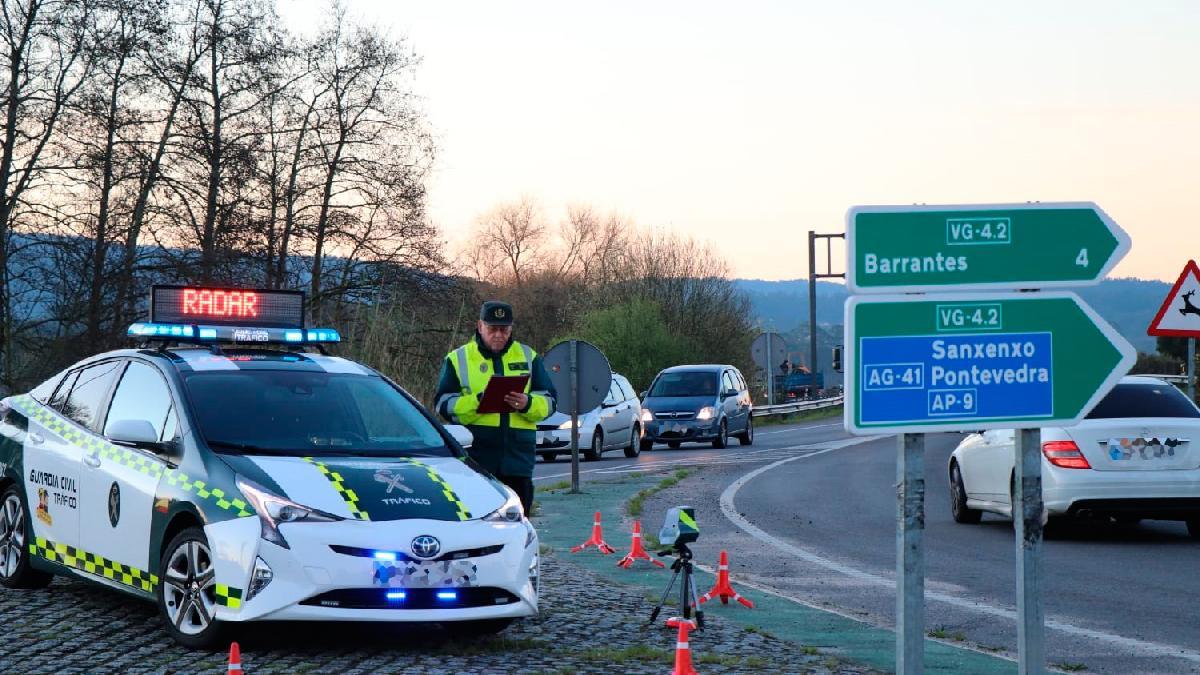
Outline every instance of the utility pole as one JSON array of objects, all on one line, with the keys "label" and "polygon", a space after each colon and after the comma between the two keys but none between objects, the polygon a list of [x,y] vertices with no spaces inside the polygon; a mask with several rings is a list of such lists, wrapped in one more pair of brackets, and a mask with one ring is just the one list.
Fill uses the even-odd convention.
[{"label": "utility pole", "polygon": [[[809,310],[810,348],[809,367],[813,391],[815,395],[817,387],[818,358],[817,351],[817,299],[816,284],[818,279],[833,278],[845,278],[845,273],[832,273],[832,263],[831,240],[836,238],[845,240],[845,233],[829,234],[819,234],[810,230],[808,234],[809,272]],[[818,272],[818,268],[816,253],[816,243],[819,238],[825,241],[825,273]]]}]

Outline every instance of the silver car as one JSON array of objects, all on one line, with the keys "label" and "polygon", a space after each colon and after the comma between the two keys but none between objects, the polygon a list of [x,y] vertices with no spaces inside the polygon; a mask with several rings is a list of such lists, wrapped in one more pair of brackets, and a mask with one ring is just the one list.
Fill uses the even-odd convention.
[{"label": "silver car", "polygon": [[[608,396],[600,406],[579,416],[579,447],[583,457],[588,460],[598,460],[604,451],[622,448],[626,457],[633,458],[640,454],[643,428],[641,422],[641,405],[632,386],[624,376],[614,373]],[[561,412],[557,412],[537,425],[537,453],[546,461],[553,461],[559,453],[570,454],[571,426],[570,416]]]}]

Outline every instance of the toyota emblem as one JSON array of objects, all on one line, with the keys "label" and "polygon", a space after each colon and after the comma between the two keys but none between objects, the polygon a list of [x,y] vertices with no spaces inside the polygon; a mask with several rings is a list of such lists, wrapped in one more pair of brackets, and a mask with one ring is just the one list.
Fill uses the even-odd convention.
[{"label": "toyota emblem", "polygon": [[416,537],[412,540],[411,547],[413,554],[420,558],[428,559],[436,557],[440,552],[440,543],[438,539],[430,535],[421,535]]}]

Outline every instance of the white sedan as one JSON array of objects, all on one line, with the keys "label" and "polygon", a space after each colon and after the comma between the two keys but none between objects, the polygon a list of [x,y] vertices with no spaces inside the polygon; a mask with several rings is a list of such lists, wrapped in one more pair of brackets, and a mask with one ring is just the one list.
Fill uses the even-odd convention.
[{"label": "white sedan", "polygon": [[[604,451],[621,449],[629,459],[640,455],[642,434],[642,408],[632,386],[624,376],[614,373],[608,394],[600,406],[580,415],[578,419],[579,433],[578,446],[585,460],[599,460]],[[552,461],[561,453],[570,455],[571,423],[570,416],[560,411],[543,420],[537,427],[537,451],[544,461]]]},{"label": "white sedan", "polygon": [[[1110,517],[1127,524],[1149,519],[1186,521],[1190,535],[1200,539],[1200,448],[1192,444],[1200,435],[1200,409],[1174,386],[1153,377],[1125,376],[1078,425],[1066,428],[1049,427],[1041,429],[1043,497],[1048,516]],[[1014,491],[1014,431],[994,430],[968,435],[949,458],[948,469],[953,518],[960,523],[978,523],[984,511],[1011,517]]]}]

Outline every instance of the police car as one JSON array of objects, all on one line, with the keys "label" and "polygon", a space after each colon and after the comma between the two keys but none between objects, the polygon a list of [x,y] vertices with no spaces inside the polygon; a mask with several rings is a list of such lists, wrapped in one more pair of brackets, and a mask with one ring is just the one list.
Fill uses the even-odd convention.
[{"label": "police car", "polygon": [[300,292],[155,286],[151,294],[151,321],[128,328],[141,346],[85,358],[25,394],[0,401],[0,583],[9,588],[44,588],[55,574],[71,574],[157,603],[170,635],[189,648],[217,645],[232,623],[260,620],[440,622],[453,632],[491,633],[538,611],[538,538],[514,493],[468,460],[457,438],[396,384],[366,366],[327,354],[324,345],[340,341],[337,331],[304,327],[304,296]]}]

